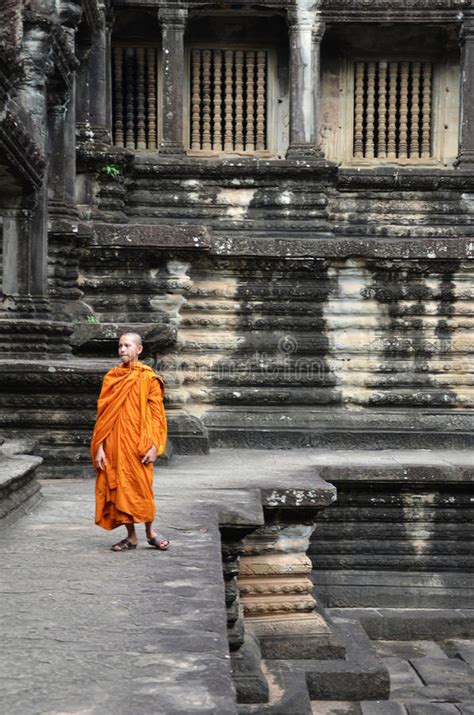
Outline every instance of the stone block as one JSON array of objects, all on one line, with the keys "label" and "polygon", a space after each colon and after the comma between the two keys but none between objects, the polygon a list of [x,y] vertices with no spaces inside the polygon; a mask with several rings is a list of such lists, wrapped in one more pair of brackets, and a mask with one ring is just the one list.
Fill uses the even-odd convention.
[{"label": "stone block", "polygon": [[375,640],[398,640],[403,641],[433,639],[431,640],[440,640],[454,637],[461,638],[470,638],[474,633],[474,611],[465,609],[400,609],[350,608],[348,609],[329,609],[329,615],[342,615],[352,618],[359,618],[369,637]]},{"label": "stone block", "polygon": [[427,656],[441,658],[446,657],[445,653],[439,645],[433,641],[397,641],[374,641],[373,645],[376,651],[381,658],[388,658],[393,657],[408,660],[414,658],[421,658]]},{"label": "stone block", "polygon": [[449,641],[449,645],[454,647],[454,648],[461,658],[472,668],[474,668],[474,640],[452,640],[454,641]]},{"label": "stone block", "polygon": [[361,711],[361,715],[406,715],[406,708],[401,704],[389,701],[369,701],[360,703]]},{"label": "stone block", "polygon": [[457,707],[461,715],[474,715],[474,701],[470,703],[463,702],[459,702],[457,703]]},{"label": "stone block", "polygon": [[459,715],[459,711],[455,705],[447,703],[411,703],[411,702],[406,705],[408,711],[408,715]]},{"label": "stone block", "polygon": [[[341,570],[320,569],[318,563],[317,530],[309,551],[314,564],[313,579],[317,595],[325,606],[332,608],[396,608],[402,602],[405,608],[422,609],[431,609],[470,608],[474,598],[474,578],[472,574],[455,572],[429,572],[413,571],[361,569],[357,571],[353,569]],[[331,532],[335,534],[341,525],[335,524]],[[406,531],[406,526],[400,518],[399,527]],[[446,533],[450,527],[447,523],[442,532]],[[383,524],[387,530],[394,527]],[[348,525],[344,529],[348,534]]]},{"label": "stone block", "polygon": [[407,685],[415,687],[423,685],[423,682],[409,662],[398,657],[383,657],[383,663],[388,669],[390,677],[391,689],[402,686]]},{"label": "stone block", "polygon": [[0,447],[0,524],[7,525],[33,508],[41,498],[41,491],[40,484],[36,477],[36,471],[42,461],[40,457],[22,454],[23,449],[27,450],[35,444],[24,440],[6,440]]},{"label": "stone block", "polygon": [[348,702],[344,701],[312,701],[313,715],[361,715],[361,708],[359,703]]},{"label": "stone block", "polygon": [[412,665],[424,682],[428,685],[439,685],[444,683],[451,686],[458,684],[462,685],[469,684],[474,685],[474,672],[470,666],[466,663],[457,659],[424,657],[426,658],[415,658],[410,661]]}]

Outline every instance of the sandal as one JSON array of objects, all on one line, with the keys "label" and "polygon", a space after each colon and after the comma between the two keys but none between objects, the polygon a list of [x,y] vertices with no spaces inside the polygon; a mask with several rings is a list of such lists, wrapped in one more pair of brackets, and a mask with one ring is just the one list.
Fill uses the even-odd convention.
[{"label": "sandal", "polygon": [[147,539],[149,545],[159,550],[167,550],[170,545],[170,541],[159,535],[155,535],[157,536]]},{"label": "sandal", "polygon": [[133,544],[128,538],[125,538],[112,546],[111,549],[112,551],[117,552],[133,550],[137,548],[137,544]]}]

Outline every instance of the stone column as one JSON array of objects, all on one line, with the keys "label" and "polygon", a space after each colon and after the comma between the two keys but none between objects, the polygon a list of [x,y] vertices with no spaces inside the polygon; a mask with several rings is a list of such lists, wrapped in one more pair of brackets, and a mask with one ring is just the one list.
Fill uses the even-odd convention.
[{"label": "stone column", "polygon": [[308,157],[318,158],[322,156],[319,144],[320,84],[320,46],[325,28],[324,23],[318,21],[314,11],[301,11],[289,11],[290,61],[290,142],[287,154],[287,158]]},{"label": "stone column", "polygon": [[76,103],[76,120],[79,140],[111,144],[111,123],[110,100],[111,93],[110,80],[110,20],[103,5],[99,5],[99,10],[97,24],[92,27],[89,35],[81,37],[76,44],[76,55],[80,64],[76,79],[75,99]]},{"label": "stone column", "polygon": [[12,210],[4,211],[3,218],[3,280],[2,291],[8,297],[26,296],[31,293],[31,278],[34,272],[31,265],[32,259],[32,233],[30,229],[31,221],[30,212],[25,210]]},{"label": "stone column", "polygon": [[[4,267],[4,289],[5,294],[33,295],[40,299],[47,295],[46,269],[48,245],[47,226],[47,177],[41,187],[30,197],[28,209],[28,220],[23,214],[7,218],[5,232],[4,244],[6,252],[4,259],[13,272],[9,275],[10,269]],[[47,105],[46,98],[47,78],[53,69],[49,59],[48,47],[50,42],[49,32],[40,25],[32,24],[25,25],[24,43],[25,63],[25,81],[18,95],[18,100],[24,112],[30,135],[43,155],[47,155]]]},{"label": "stone column", "polygon": [[75,146],[75,105],[74,78],[68,92],[54,95],[49,99],[48,122],[49,165],[48,174],[48,192],[49,196],[48,207],[52,218],[77,218],[77,210],[74,204],[75,198],[76,155]]},{"label": "stone column", "polygon": [[187,16],[187,9],[166,7],[159,10],[159,18],[162,29],[163,86],[163,131],[160,149],[161,154],[181,155],[185,153],[183,141],[184,128],[184,34]]},{"label": "stone column", "polygon": [[263,657],[272,658],[303,658],[342,657],[343,649],[324,617],[316,609],[317,605],[313,595],[313,584],[311,580],[312,562],[306,554],[315,525],[312,514],[306,523],[296,510],[265,510],[266,524],[244,539],[244,550],[240,564],[239,588],[245,617],[245,622],[258,637]]},{"label": "stone column", "polygon": [[108,31],[106,23],[104,6],[100,7],[100,13],[101,21],[92,38],[92,44],[89,59],[89,76],[88,80],[89,90],[89,119],[92,133],[96,141],[110,143],[111,139],[107,120],[108,114],[107,56],[108,44]]},{"label": "stone column", "polygon": [[471,165],[474,163],[474,11],[465,10],[461,30],[461,102],[460,125],[460,143],[458,159],[458,164],[462,165],[466,164]]}]

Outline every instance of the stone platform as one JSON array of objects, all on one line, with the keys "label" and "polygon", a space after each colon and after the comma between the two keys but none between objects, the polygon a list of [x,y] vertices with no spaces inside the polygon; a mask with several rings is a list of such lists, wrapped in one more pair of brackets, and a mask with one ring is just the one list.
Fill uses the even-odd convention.
[{"label": "stone platform", "polygon": [[[366,631],[375,639],[433,638],[441,620],[425,618],[426,627],[408,630],[400,625],[408,614],[399,609],[388,614],[382,609],[331,609],[330,618],[346,636],[346,658],[291,660],[275,657],[263,661],[272,696],[269,703],[238,705],[232,676],[221,545],[222,527],[237,531],[262,526],[264,504],[283,509],[282,494],[293,500],[317,498],[329,508],[335,492],[317,476],[317,468],[334,460],[334,466],[350,465],[351,454],[298,450],[294,452],[219,450],[205,456],[177,456],[170,465],[157,470],[158,529],[173,542],[168,553],[149,549],[140,526],[141,543],[135,552],[113,554],[108,546],[123,536],[120,532],[109,534],[93,526],[93,482],[89,480],[52,480],[42,482],[43,500],[33,513],[4,528],[0,542],[2,573],[0,603],[2,650],[0,657],[0,690],[2,706],[9,715],[38,715],[87,712],[93,715],[162,713],[166,715],[265,713],[300,715],[313,712],[328,698],[364,703],[364,699],[380,700],[391,670],[369,642]],[[473,612],[439,612],[444,625],[443,640],[474,638]],[[431,454],[432,462],[448,459],[449,454]],[[374,677],[370,680],[360,671],[365,664]],[[401,455],[379,455],[396,463]],[[346,683],[338,696],[333,683]],[[351,676],[359,694],[347,687]],[[391,708],[393,704],[385,700],[380,707]],[[374,711],[389,715],[392,709]],[[464,631],[458,624],[464,618]]]}]

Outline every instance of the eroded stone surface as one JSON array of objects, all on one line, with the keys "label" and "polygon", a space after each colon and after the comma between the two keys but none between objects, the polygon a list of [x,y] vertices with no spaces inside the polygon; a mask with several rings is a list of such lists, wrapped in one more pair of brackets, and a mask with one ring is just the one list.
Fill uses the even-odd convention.
[{"label": "eroded stone surface", "polygon": [[[144,538],[135,552],[113,554],[108,547],[123,535],[106,533],[94,528],[92,482],[44,484],[44,499],[38,509],[5,532],[0,544],[2,574],[0,607],[2,628],[1,678],[2,706],[10,715],[86,711],[100,715],[111,713],[235,713],[234,692],[230,674],[220,550],[216,517],[198,505],[188,511],[185,500],[176,501],[162,493],[159,497],[161,530],[173,541],[168,553],[147,548]],[[28,652],[28,668],[17,667],[24,659]]]}]

